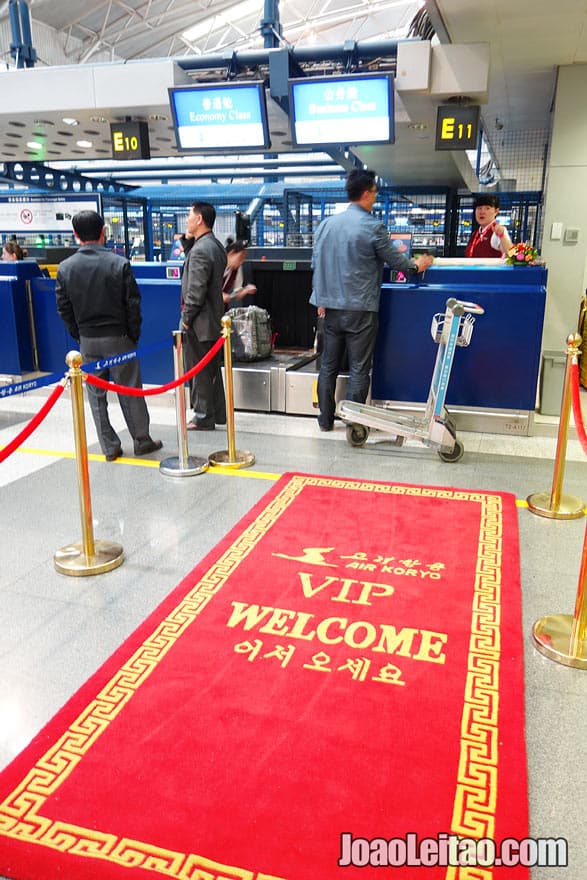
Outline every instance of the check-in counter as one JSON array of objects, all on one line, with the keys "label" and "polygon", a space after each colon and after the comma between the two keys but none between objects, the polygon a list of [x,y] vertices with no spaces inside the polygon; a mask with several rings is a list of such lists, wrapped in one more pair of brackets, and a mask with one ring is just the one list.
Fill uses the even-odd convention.
[{"label": "check-in counter", "polygon": [[183,261],[175,260],[177,261],[160,262],[156,261],[150,262],[132,262],[132,269],[133,273],[138,282],[142,279],[177,280],[181,278],[181,273],[183,266]]},{"label": "check-in counter", "polygon": [[168,345],[151,353],[141,354],[141,370],[143,383],[155,385],[164,384],[174,379],[173,358],[173,331],[179,328],[181,312],[181,280],[170,280],[136,277],[141,295],[143,321],[139,346],[145,347],[168,339]]},{"label": "check-in counter", "polygon": [[[500,264],[476,265],[471,260],[452,266],[440,260],[414,283],[384,284],[382,289],[379,332],[375,351],[372,384],[372,400],[391,402],[396,409],[420,410],[428,394],[438,347],[429,333],[434,314],[444,313],[448,297],[477,302],[486,312],[476,318],[470,346],[457,348],[446,400],[460,429],[517,434],[529,434],[535,407],[546,291],[546,270],[541,267],[508,268]],[[283,269],[282,261],[255,259],[253,276],[260,289],[257,304],[270,310],[274,329],[279,331],[275,356],[264,361],[234,365],[235,407],[296,414],[315,414],[315,385],[319,364],[312,354],[316,310],[308,304],[311,280],[309,260],[295,260],[295,269]],[[158,385],[173,379],[172,331],[178,328],[180,316],[180,280],[144,276],[138,271],[137,279],[142,298],[143,325],[140,348],[169,339],[169,345],[140,357],[144,383]],[[54,280],[34,277],[31,282],[41,371],[54,372],[63,369],[65,353],[77,345],[66,332],[55,308]],[[339,395],[344,396],[344,375],[339,383]]]},{"label": "check-in counter", "polygon": [[[143,383],[156,385],[165,383],[173,379],[173,344],[172,331],[178,329],[180,314],[180,281],[138,277],[137,281],[141,295],[143,321],[139,346],[143,348],[168,339],[168,346],[141,355],[141,368]],[[39,361],[39,370],[51,373],[66,369],[65,356],[69,350],[79,350],[79,342],[71,337],[57,311],[55,296],[55,279],[41,277],[32,279],[31,284]]]},{"label": "check-in counter", "polygon": [[31,280],[31,285],[34,319],[35,323],[39,370],[46,373],[65,372],[68,368],[65,362],[65,357],[68,352],[74,350],[79,350],[79,342],[71,337],[57,311],[55,291],[55,279],[45,277],[38,277]]},{"label": "check-in counter", "polygon": [[42,274],[38,264],[32,260],[0,262],[0,374],[21,374],[35,370],[35,349],[34,326],[31,314],[31,301],[30,284],[31,280]]},{"label": "check-in counter", "polygon": [[456,350],[447,396],[447,407],[454,411],[459,428],[517,434],[529,434],[535,409],[546,293],[547,272],[544,267],[510,267],[497,262],[463,260],[457,266],[440,260],[427,270],[420,283],[383,284],[380,311],[380,327],[375,351],[372,381],[372,397],[374,401],[390,401],[394,407],[410,409],[426,401],[438,348],[429,331],[434,313],[444,313],[446,301],[449,297],[476,302],[485,309],[485,314],[476,318],[470,345]]}]

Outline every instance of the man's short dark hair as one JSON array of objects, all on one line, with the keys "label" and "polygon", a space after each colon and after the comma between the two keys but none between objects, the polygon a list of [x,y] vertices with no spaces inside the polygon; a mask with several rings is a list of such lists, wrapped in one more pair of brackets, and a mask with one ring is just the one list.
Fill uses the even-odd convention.
[{"label": "man's short dark hair", "polygon": [[216,212],[214,207],[211,203],[197,201],[192,204],[192,211],[201,215],[206,226],[210,229],[212,229],[214,225],[216,217]]},{"label": "man's short dark hair", "polygon": [[104,221],[101,215],[94,211],[90,210],[85,210],[74,215],[72,219],[72,225],[75,233],[80,241],[91,242],[99,241],[104,225]]},{"label": "man's short dark hair", "polygon": [[375,172],[361,169],[353,169],[347,176],[345,187],[349,201],[354,202],[360,199],[364,192],[371,190],[375,183]]},{"label": "man's short dark hair", "polygon": [[481,206],[489,206],[499,210],[500,204],[498,195],[492,194],[480,194],[476,196],[474,203],[474,209]]}]

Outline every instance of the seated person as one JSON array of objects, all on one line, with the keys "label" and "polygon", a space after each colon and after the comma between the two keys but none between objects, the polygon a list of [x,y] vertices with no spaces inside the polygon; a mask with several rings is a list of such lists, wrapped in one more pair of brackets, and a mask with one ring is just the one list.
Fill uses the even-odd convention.
[{"label": "seated person", "polygon": [[9,241],[4,244],[2,252],[2,261],[19,261],[24,259],[28,255],[27,251],[23,250],[17,242]]}]

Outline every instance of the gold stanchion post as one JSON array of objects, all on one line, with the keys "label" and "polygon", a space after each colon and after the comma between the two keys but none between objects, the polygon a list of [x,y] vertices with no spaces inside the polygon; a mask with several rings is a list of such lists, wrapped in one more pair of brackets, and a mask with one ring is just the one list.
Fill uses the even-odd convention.
[{"label": "gold stanchion post", "polygon": [[536,648],[550,659],[567,666],[583,669],[587,669],[587,526],[586,526],[581,565],[574,615],[556,614],[546,616],[535,622],[533,629],[533,637]]},{"label": "gold stanchion post", "polygon": [[92,518],[86,433],[83,398],[83,382],[81,368],[83,362],[80,352],[70,351],[65,360],[70,369],[68,374],[70,382],[73,418],[82,532],[82,541],[65,546],[54,553],[54,564],[57,571],[65,575],[84,576],[104,573],[117,567],[123,562],[123,547],[110,541],[94,541]]},{"label": "gold stanchion post", "polygon": [[570,334],[567,338],[567,358],[565,371],[554,473],[552,487],[550,495],[546,492],[532,494],[527,499],[529,510],[538,515],[555,519],[578,519],[584,515],[584,505],[582,500],[575,496],[562,493],[562,489],[566,459],[566,453],[571,405],[571,383],[572,379],[571,366],[577,362],[581,338],[580,334]]},{"label": "gold stanchion post", "polygon": [[226,315],[222,319],[222,333],[224,337],[224,364],[226,395],[227,434],[228,450],[215,452],[210,454],[208,460],[211,465],[222,466],[235,469],[251,466],[255,461],[255,457],[251,452],[235,450],[234,422],[234,395],[232,369],[231,334],[231,318]]},{"label": "gold stanchion post", "polygon": [[[198,475],[208,470],[209,465],[206,459],[189,455],[188,450],[185,399],[185,385],[181,384],[175,388],[175,400],[178,446],[178,456],[169,457],[161,461],[159,469],[162,474],[172,476],[189,476]],[[183,352],[184,348],[184,331],[173,331],[174,343],[174,376],[176,380],[185,372]]]}]

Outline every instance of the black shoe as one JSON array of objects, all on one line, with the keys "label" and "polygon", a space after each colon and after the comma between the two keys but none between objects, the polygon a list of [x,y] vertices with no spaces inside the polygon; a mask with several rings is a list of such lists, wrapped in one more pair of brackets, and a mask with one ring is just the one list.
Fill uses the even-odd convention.
[{"label": "black shoe", "polygon": [[161,449],[163,445],[162,441],[158,440],[154,440],[150,439],[135,444],[134,451],[137,456],[146,455]]},{"label": "black shoe", "polygon": [[215,425],[208,426],[195,423],[191,421],[187,423],[187,431],[210,431],[215,430]]},{"label": "black shoe", "polygon": [[320,425],[319,426],[320,430],[323,432],[329,432],[333,430],[333,425],[326,426]]},{"label": "black shoe", "polygon": [[107,454],[105,454],[106,461],[110,462],[114,461],[119,458],[123,455],[123,451],[121,447],[119,447]]}]

